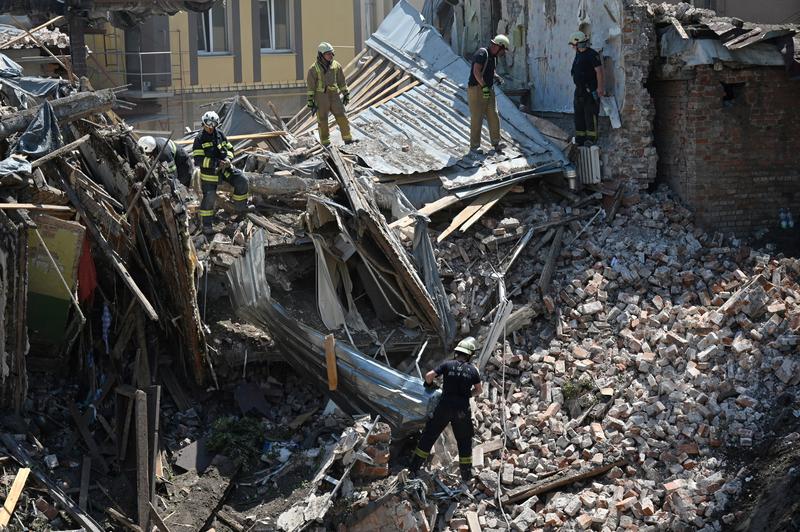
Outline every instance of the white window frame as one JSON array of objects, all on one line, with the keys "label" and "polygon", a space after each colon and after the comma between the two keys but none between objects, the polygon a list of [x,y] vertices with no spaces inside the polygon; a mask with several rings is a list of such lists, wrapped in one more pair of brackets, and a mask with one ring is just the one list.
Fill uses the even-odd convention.
[{"label": "white window frame", "polygon": [[[231,55],[230,42],[225,43],[226,50],[214,51],[213,8],[205,12],[199,13],[202,23],[202,29],[204,33],[204,38],[208,47],[212,51],[198,49],[198,55]],[[230,31],[229,18],[227,8],[227,2],[223,2],[222,7],[224,12],[226,41],[230,39]]]},{"label": "white window frame", "polygon": [[[292,52],[292,9],[293,5],[292,0],[287,0],[287,27],[289,35],[289,48],[276,48],[272,47],[266,48],[261,47],[261,53],[267,54],[274,53],[283,53]],[[276,36],[275,27],[275,0],[259,0],[259,4],[267,4],[268,8],[270,29],[270,36],[271,44],[274,45]],[[261,35],[258,36],[260,43]],[[259,5],[259,10],[261,9],[261,5]]]}]

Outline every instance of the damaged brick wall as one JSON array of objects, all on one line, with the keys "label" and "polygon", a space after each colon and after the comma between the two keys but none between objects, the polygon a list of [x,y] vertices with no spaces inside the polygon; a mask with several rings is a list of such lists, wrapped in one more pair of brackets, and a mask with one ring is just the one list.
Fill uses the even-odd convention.
[{"label": "damaged brick wall", "polygon": [[800,84],[791,81],[781,67],[755,67],[715,71],[711,66],[699,66],[679,79],[651,81],[656,104],[656,142],[659,154],[659,174],[694,212],[698,221],[709,228],[743,234],[759,229],[778,226],[780,207],[790,208],[796,219],[800,214],[800,136],[796,131],[800,118],[797,96]]},{"label": "damaged brick wall", "polygon": [[637,188],[643,189],[655,182],[657,175],[657,164],[658,156],[654,142],[653,127],[655,116],[655,106],[647,85],[652,63],[657,56],[656,45],[657,41],[656,30],[646,4],[638,0],[629,0],[624,3],[624,18],[622,27],[623,55],[622,64],[613,67],[622,69],[625,81],[624,105],[620,110],[622,127],[618,129],[610,129],[608,135],[600,140],[605,168],[605,178],[630,180]]}]

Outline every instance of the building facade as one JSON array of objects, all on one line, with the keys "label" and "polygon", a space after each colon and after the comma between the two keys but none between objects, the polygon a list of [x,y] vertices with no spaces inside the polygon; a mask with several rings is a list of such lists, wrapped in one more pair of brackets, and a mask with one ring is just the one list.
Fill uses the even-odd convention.
[{"label": "building facade", "polygon": [[[200,115],[213,103],[237,94],[244,95],[265,111],[287,116],[294,114],[305,101],[305,73],[316,57],[319,41],[328,41],[335,47],[337,60],[344,66],[363,49],[364,42],[393,6],[393,0],[225,0],[217,3],[206,13],[180,12],[172,16],[151,17],[141,24],[124,30],[108,27],[106,33],[88,36],[87,43],[94,53],[92,78],[96,87],[129,85],[123,98],[136,104],[135,109],[124,114],[126,120],[141,130],[179,134],[186,127],[198,127]],[[421,8],[422,0],[411,2]]]}]

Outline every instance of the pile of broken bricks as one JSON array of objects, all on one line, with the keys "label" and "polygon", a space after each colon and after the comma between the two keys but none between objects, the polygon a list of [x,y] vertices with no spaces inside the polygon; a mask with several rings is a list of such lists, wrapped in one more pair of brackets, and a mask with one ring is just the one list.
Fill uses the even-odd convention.
[{"label": "pile of broken bricks", "polygon": [[[516,309],[529,306],[539,318],[507,335],[502,350],[499,343],[484,372],[484,392],[472,409],[476,431],[474,499],[454,512],[453,530],[469,512],[477,512],[482,530],[507,529],[506,518],[514,530],[568,529],[715,530],[739,517],[726,508],[746,480],[728,472],[721,447],[750,447],[760,443],[768,413],[782,393],[795,397],[800,379],[800,357],[796,354],[800,321],[800,262],[748,249],[739,241],[705,233],[693,225],[690,213],[663,190],[655,194],[629,194],[612,223],[600,220],[587,228],[576,222],[565,225],[551,286],[523,288],[513,300]],[[465,314],[492,291],[495,252],[477,253],[481,237],[478,233],[439,247],[440,269],[452,272],[450,296],[463,332],[485,333],[486,317]],[[544,247],[527,256],[526,251],[505,280],[508,287],[542,270],[549,251]],[[502,218],[515,217],[515,209],[506,208]]]}]

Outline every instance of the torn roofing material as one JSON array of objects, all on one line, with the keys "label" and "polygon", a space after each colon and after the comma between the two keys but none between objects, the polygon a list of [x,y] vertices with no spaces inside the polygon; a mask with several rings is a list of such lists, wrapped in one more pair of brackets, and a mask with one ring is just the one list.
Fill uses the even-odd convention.
[{"label": "torn roofing material", "polygon": [[[305,373],[324,390],[328,390],[327,369],[323,334],[299,322],[288,315],[282,306],[272,300],[264,269],[265,237],[260,229],[254,235],[245,254],[236,261],[228,271],[231,299],[238,316],[255,325],[269,330],[288,362],[297,370]],[[367,412],[379,414],[390,424],[398,435],[407,434],[420,428],[426,420],[429,394],[425,389],[421,379],[403,374],[372,359],[348,344],[337,341],[335,347],[338,378],[338,388],[330,393],[337,406],[350,413]]]},{"label": "torn roofing material", "polygon": [[[467,61],[455,54],[434,28],[427,24],[419,12],[405,0],[400,0],[379,28],[366,42],[368,49],[391,63],[396,75],[402,80],[405,74],[411,82],[395,91],[397,95],[387,97],[360,109],[351,118],[351,126],[363,142],[346,147],[344,151],[359,155],[372,169],[385,174],[407,174],[440,170],[453,166],[463,157],[469,146],[469,112],[466,96],[466,87],[470,66]],[[559,162],[567,164],[565,155],[545,138],[500,90],[495,89],[503,139],[508,145],[506,158],[526,157],[529,166]]]}]

